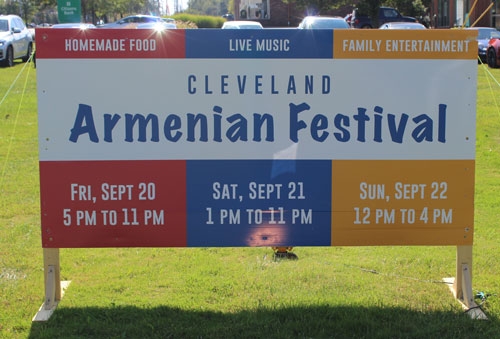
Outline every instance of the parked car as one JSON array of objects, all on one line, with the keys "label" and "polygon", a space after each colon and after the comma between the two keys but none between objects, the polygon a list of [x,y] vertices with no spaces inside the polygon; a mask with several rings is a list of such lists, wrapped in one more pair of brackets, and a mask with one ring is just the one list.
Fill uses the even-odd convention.
[{"label": "parked car", "polygon": [[338,17],[330,17],[310,16],[306,16],[301,22],[298,27],[298,29],[348,29],[350,28],[344,18]]},{"label": "parked car", "polygon": [[132,15],[134,16],[129,16],[119,20],[113,23],[106,24],[98,26],[98,28],[111,28],[115,29],[124,28],[137,28],[138,25],[148,23],[164,23],[161,17],[146,15]]},{"label": "parked car", "polygon": [[426,27],[422,24],[414,22],[389,22],[391,23],[386,23],[379,27],[379,29],[426,29]]},{"label": "parked car", "polygon": [[175,29],[177,28],[176,24],[170,23],[169,23],[162,21],[163,22],[143,23],[139,24],[135,27],[138,29],[153,29],[157,31],[162,31],[166,29]]},{"label": "parked car", "polygon": [[228,21],[234,21],[234,15],[230,13],[227,13],[222,16],[222,17]]},{"label": "parked car", "polygon": [[500,63],[500,38],[494,38],[489,41],[487,49],[487,60],[488,66],[492,68],[496,68],[499,67]]},{"label": "parked car", "polygon": [[92,28],[96,28],[96,26],[92,24],[88,23],[66,23],[62,24],[56,24],[51,26],[51,28],[73,28],[85,30],[86,29]]},{"label": "parked car", "polygon": [[18,59],[21,58],[24,62],[28,61],[32,53],[33,40],[31,35],[21,18],[15,15],[0,15],[0,63],[7,67],[13,66],[14,59]]},{"label": "parked car", "polygon": [[[379,7],[379,20],[378,24],[382,25],[388,22],[414,22],[418,21],[415,18],[411,17],[402,16],[396,9],[387,7]],[[350,23],[351,27],[356,28],[374,28],[370,17],[366,14],[359,11],[359,9],[353,9],[352,15]]]},{"label": "parked car", "polygon": [[226,21],[221,28],[224,29],[263,29],[263,27],[259,22],[253,21]]},{"label": "parked car", "polygon": [[474,27],[466,29],[473,30],[478,30],[477,42],[478,40],[478,56],[482,62],[487,62],[487,55],[489,42],[491,39],[500,38],[500,32],[494,28],[488,27]]},{"label": "parked car", "polygon": [[26,25],[32,37],[32,41],[35,41],[35,31],[36,25],[33,23]]},{"label": "parked car", "polygon": [[344,18],[344,19],[349,26],[351,26],[352,15],[353,17],[352,13],[348,13]]}]

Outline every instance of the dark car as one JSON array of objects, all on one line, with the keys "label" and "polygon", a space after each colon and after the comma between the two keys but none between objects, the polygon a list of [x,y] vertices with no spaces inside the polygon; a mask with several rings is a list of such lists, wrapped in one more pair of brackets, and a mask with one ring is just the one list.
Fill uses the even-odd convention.
[{"label": "dark car", "polygon": [[500,32],[494,28],[488,27],[474,27],[466,29],[473,30],[478,30],[477,42],[478,40],[478,56],[484,64],[487,60],[488,45],[491,39],[496,39],[500,38]]},{"label": "dark car", "polygon": [[[379,7],[379,20],[378,24],[382,25],[388,22],[414,22],[418,21],[415,18],[411,17],[402,16],[396,9],[387,7]],[[370,17],[365,13],[361,13],[359,9],[354,9],[351,18],[350,23],[351,27],[356,28],[373,28],[374,26],[372,22]]]}]

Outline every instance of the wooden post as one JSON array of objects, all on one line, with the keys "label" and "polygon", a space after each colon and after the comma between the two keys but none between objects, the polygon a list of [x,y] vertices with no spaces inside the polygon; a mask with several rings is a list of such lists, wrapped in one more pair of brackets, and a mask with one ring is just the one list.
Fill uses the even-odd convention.
[{"label": "wooden post", "polygon": [[61,290],[60,269],[59,248],[43,248],[44,268],[45,299],[44,306],[45,310],[49,310],[54,307],[55,303],[61,300]]},{"label": "wooden post", "polygon": [[472,288],[472,256],[473,248],[471,244],[466,246],[457,246],[456,257],[456,276],[451,278],[444,278],[443,281],[449,284],[450,289],[454,296],[461,304],[463,308],[472,319],[488,319],[482,310],[474,301],[474,296]]},{"label": "wooden post", "polygon": [[44,302],[37,313],[33,318],[32,321],[48,321],[55,310],[64,293],[64,291],[69,285],[71,281],[65,281],[61,282],[60,275],[60,269],[59,248],[43,248],[44,275],[45,297]]},{"label": "wooden post", "polygon": [[[465,292],[469,295],[472,295],[472,245],[468,245],[466,246],[457,246],[456,257],[456,274],[453,286],[454,294],[457,299],[463,300],[466,305],[470,307],[467,302],[464,298],[464,287],[471,287],[470,293]],[[470,286],[464,286],[464,278],[463,265],[466,265],[468,271]]]}]

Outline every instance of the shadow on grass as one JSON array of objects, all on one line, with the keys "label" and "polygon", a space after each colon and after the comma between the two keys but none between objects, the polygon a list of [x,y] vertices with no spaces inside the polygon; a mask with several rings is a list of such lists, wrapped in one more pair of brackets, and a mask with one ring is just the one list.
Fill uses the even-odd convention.
[{"label": "shadow on grass", "polygon": [[432,311],[423,312],[391,307],[334,306],[303,306],[274,309],[262,309],[232,313],[224,313],[211,311],[185,310],[163,306],[150,308],[142,308],[131,306],[105,308],[90,307],[82,308],[59,308],[47,323],[33,323],[30,334],[30,338],[96,337],[101,338],[119,337],[130,338],[192,338],[196,337],[239,338],[245,337],[256,338],[278,338],[297,337],[332,338],[498,338],[500,327],[498,319],[488,321],[472,320],[466,315],[454,312]]}]

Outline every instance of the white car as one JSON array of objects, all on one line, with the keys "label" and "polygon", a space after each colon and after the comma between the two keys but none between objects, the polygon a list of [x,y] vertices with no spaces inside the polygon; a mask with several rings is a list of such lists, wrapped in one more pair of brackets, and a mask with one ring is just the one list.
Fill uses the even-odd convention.
[{"label": "white car", "polygon": [[15,15],[0,15],[0,63],[7,67],[13,66],[14,60],[20,58],[25,62],[28,61],[32,53],[33,42],[31,34],[23,22],[21,18]]},{"label": "white car", "polygon": [[338,17],[328,17],[310,16],[306,16],[301,22],[297,28],[300,29],[348,29],[351,27],[347,23],[344,18]]},{"label": "white car", "polygon": [[154,29],[160,30],[165,29],[173,29],[177,26],[171,22],[175,21],[172,19],[165,19],[157,16],[143,15],[132,15],[119,20],[117,22],[100,25],[97,27],[100,28],[119,29],[123,28]]},{"label": "white car", "polygon": [[423,25],[419,23],[413,22],[389,22],[380,26],[379,29],[425,29],[427,28]]},{"label": "white car", "polygon": [[259,22],[253,21],[226,21],[221,28],[224,29],[263,29],[263,27]]}]

